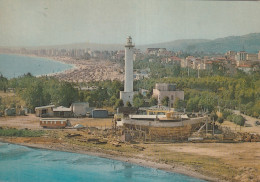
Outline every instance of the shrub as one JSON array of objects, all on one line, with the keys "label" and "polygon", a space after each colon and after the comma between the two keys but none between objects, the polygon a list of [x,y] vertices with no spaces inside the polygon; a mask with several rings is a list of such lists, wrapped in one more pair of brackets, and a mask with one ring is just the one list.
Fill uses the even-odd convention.
[{"label": "shrub", "polygon": [[225,121],[224,120],[223,117],[220,117],[216,120],[221,124]]},{"label": "shrub", "polygon": [[43,135],[44,133],[44,131],[40,130],[39,131],[35,130],[24,130],[26,129],[19,130],[14,128],[6,129],[0,128],[0,136],[6,136],[13,137],[11,136],[20,137],[39,137]]}]

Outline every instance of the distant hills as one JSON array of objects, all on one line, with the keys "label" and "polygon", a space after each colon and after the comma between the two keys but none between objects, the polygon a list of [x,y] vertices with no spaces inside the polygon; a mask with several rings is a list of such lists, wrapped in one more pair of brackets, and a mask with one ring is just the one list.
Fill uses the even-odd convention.
[{"label": "distant hills", "polygon": [[[192,39],[176,40],[174,41],[161,43],[135,46],[143,51],[147,48],[167,48],[167,50],[176,51],[196,52],[215,53],[224,53],[230,50],[237,51],[245,50],[250,53],[257,53],[260,49],[260,33],[252,33],[247,35],[239,36],[231,36],[223,38],[213,39],[215,40],[203,39]],[[36,48],[58,48],[73,49],[80,48],[85,49],[89,48],[93,50],[106,50],[110,51],[115,50],[120,50],[124,49],[124,44],[107,44],[85,43],[77,43],[75,44],[68,44],[64,45],[33,47]]]},{"label": "distant hills", "polygon": [[194,39],[178,40],[170,42],[140,46],[141,49],[144,49],[148,47],[163,47],[168,49],[166,50],[181,51],[179,50],[190,52],[207,52],[224,53],[230,50],[236,51],[240,51],[244,50],[250,53],[257,53],[260,49],[260,33],[252,33],[247,35],[239,36],[231,36],[223,38],[213,39],[215,40],[199,39]]}]

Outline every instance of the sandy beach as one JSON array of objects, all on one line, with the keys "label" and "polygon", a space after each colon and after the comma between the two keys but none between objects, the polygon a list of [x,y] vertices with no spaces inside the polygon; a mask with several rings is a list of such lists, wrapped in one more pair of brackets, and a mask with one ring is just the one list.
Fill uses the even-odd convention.
[{"label": "sandy beach", "polygon": [[61,62],[63,63],[70,64],[74,65],[74,68],[67,70],[63,72],[50,74],[47,76],[53,76],[58,79],[63,81],[74,82],[80,83],[81,82],[102,81],[103,80],[118,80],[123,81],[124,76],[123,73],[124,70],[117,64],[108,60],[98,60],[94,59],[86,60],[80,60],[74,59],[70,57],[46,57],[46,58]]},{"label": "sandy beach", "polygon": [[[76,59],[66,56],[51,56],[53,57],[45,56],[39,56],[32,54],[13,54],[16,55],[30,57],[35,57],[44,58],[50,60],[56,61],[67,64],[73,65],[73,68],[60,72],[47,74],[47,77],[48,76],[52,76],[62,81],[72,82],[76,83],[87,82],[95,81],[112,80],[110,81],[116,80],[123,81],[124,79],[124,69],[120,67],[120,65],[114,62],[107,60],[90,59],[88,60],[80,59]],[[38,75],[38,77],[42,76],[46,76],[46,75]]]}]

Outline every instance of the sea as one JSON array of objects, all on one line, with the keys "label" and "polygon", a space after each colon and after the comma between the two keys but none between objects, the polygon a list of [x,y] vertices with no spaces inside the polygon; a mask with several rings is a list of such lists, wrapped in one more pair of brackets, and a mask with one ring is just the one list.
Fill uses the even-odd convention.
[{"label": "sea", "polygon": [[58,151],[32,148],[24,146],[0,142],[0,182],[33,182],[37,181],[42,182],[83,182],[104,182],[108,181],[115,182],[157,182],[167,182],[171,181],[178,182],[200,182],[204,181],[180,174],[168,172],[152,168],[144,167],[128,163],[115,160],[82,154]]},{"label": "sea", "polygon": [[74,66],[70,64],[67,64],[52,60],[46,58],[34,57],[22,56],[18,55],[0,54],[0,74],[1,74],[9,79],[16,77],[18,77],[28,73],[28,72],[32,74],[34,76],[45,75],[64,71],[73,68]]}]

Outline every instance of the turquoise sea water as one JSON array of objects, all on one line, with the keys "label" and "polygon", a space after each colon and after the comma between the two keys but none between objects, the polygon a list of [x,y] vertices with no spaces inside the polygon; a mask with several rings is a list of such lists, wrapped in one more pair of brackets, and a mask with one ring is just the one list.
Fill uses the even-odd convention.
[{"label": "turquoise sea water", "polygon": [[179,174],[167,172],[151,168],[147,168],[132,164],[114,160],[87,155],[74,153],[55,151],[30,148],[23,146],[4,143],[0,143],[0,181],[8,181],[34,182],[39,181],[54,182],[58,181],[65,182],[81,181],[98,182],[108,181],[115,182],[133,181],[135,182],[139,181],[144,182],[157,182],[159,181],[164,182],[168,181],[181,182],[197,182],[204,181]]},{"label": "turquoise sea water", "polygon": [[21,76],[29,72],[33,75],[35,76],[42,75],[47,75],[45,74],[60,72],[69,69],[73,67],[73,65],[61,63],[61,62],[45,59],[47,58],[30,57],[14,55],[0,54],[0,74],[10,79],[11,78]]}]

